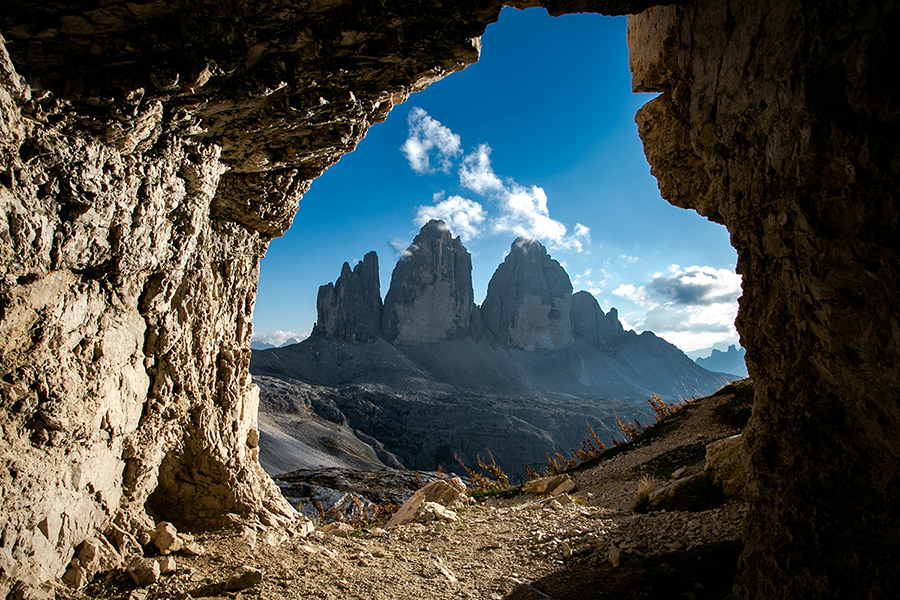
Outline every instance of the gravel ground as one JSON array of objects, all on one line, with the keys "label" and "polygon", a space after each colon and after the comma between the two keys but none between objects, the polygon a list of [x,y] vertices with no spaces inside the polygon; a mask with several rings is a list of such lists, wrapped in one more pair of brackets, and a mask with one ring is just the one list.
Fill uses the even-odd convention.
[{"label": "gravel ground", "polygon": [[[385,530],[357,530],[348,539],[316,531],[306,537],[288,530],[267,528],[249,523],[234,529],[197,535],[194,541],[204,549],[199,557],[175,553],[177,569],[146,588],[136,588],[125,573],[110,573],[102,584],[93,583],[86,597],[146,600],[167,598],[378,599],[510,598],[519,600],[581,598],[722,598],[727,593],[739,550],[744,504],[733,502],[708,511],[635,514],[632,510],[639,485],[659,485],[669,478],[702,470],[702,450],[706,443],[738,432],[721,421],[722,405],[732,405],[745,395],[725,392],[696,402],[642,445],[623,452],[597,466],[573,474],[577,489],[554,499],[525,495],[504,499],[492,499],[457,511],[457,522],[414,523]],[[235,582],[228,591],[228,580],[246,566],[260,571],[261,581],[243,589]]]}]

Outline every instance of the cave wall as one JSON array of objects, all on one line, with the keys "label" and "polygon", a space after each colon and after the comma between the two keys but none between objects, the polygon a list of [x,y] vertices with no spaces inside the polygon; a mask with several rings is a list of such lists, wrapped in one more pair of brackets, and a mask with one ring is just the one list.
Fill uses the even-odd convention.
[{"label": "cave wall", "polygon": [[[55,1],[6,0],[0,10],[0,241],[0,543],[0,595],[62,576],[78,544],[92,534],[106,534],[126,552],[128,533],[140,539],[158,518],[196,529],[231,522],[230,512],[269,526],[299,519],[258,465],[257,392],[248,375],[249,344],[259,262],[270,240],[286,231],[310,182],[355,146],[369,128],[413,92],[477,60],[483,28],[498,18],[501,0],[437,4],[351,0]],[[550,1],[550,12],[587,9],[619,12],[641,9],[650,1]]]},{"label": "cave wall", "polygon": [[737,322],[756,391],[755,409],[746,436],[752,463],[750,510],[736,589],[740,598],[892,598],[900,595],[900,512],[900,362],[898,225],[900,178],[900,16],[897,2],[748,1],[695,1],[680,7],[656,7],[628,20],[634,89],[663,93],[640,110],[636,118],[652,170],[666,199],[726,225],[738,254],[744,290]]},{"label": "cave wall", "polygon": [[[144,532],[153,516],[196,527],[220,525],[230,511],[271,525],[297,519],[256,462],[256,395],[247,371],[258,263],[269,241],[286,230],[309,183],[412,92],[478,59],[480,33],[498,16],[502,0],[437,3],[341,0],[71,1],[5,0],[0,12],[0,250],[0,596],[20,582],[32,584],[60,576],[80,540],[93,533]],[[896,580],[900,406],[898,400],[897,254],[889,249],[897,234],[897,3],[699,0],[647,11],[629,22],[635,89],[664,92],[637,114],[641,138],[664,197],[728,226],[746,287],[738,323],[759,393],[748,440],[753,462],[752,509],[737,587],[740,597],[886,597]],[[641,11],[653,1],[532,0],[509,3],[521,8],[541,4],[553,14],[588,10],[614,14]]]}]

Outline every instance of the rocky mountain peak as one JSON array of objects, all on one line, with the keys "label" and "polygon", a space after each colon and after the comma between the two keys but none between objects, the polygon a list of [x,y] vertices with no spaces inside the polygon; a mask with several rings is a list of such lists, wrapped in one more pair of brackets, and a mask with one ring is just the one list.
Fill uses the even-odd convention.
[{"label": "rocky mountain peak", "polygon": [[593,347],[605,351],[612,349],[624,339],[624,329],[618,319],[616,309],[612,307],[608,313],[604,314],[599,304],[593,295],[585,291],[577,291],[572,297],[571,313],[573,336],[586,342]]},{"label": "rocky mountain peak", "polygon": [[432,220],[425,224],[398,262],[392,274],[391,285],[385,300],[383,330],[386,341],[402,345],[418,345],[466,337],[475,309],[471,273],[471,256],[462,244],[459,237],[453,237],[443,221]]},{"label": "rocky mountain peak", "polygon": [[341,275],[334,284],[330,283],[320,287],[317,298],[317,321],[311,336],[337,339],[358,343],[372,342],[378,337],[381,327],[383,306],[380,294],[380,285],[377,254],[373,251],[366,254],[363,259],[352,270],[347,262],[343,263]]},{"label": "rocky mountain peak", "polygon": [[489,283],[487,295],[481,309],[485,324],[502,346],[532,350],[558,349],[569,345],[573,339],[570,313],[572,298],[572,286],[567,274],[561,265],[548,254],[546,249],[540,242],[519,238],[513,242],[509,254],[495,272]]}]

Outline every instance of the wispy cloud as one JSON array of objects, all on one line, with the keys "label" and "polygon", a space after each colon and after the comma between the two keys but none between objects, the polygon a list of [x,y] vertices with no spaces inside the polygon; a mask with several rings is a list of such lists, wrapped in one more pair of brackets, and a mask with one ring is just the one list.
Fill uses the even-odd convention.
[{"label": "wispy cloud", "polygon": [[[535,185],[527,187],[499,176],[493,170],[490,159],[491,147],[483,143],[462,157],[458,170],[460,186],[488,199],[500,214],[489,215],[482,204],[456,196],[439,201],[434,206],[418,206],[416,221],[419,225],[427,221],[426,216],[442,218],[457,235],[472,238],[487,232],[498,234],[509,234],[543,242],[552,249],[582,252],[590,242],[590,228],[577,222],[571,233],[563,223],[550,217],[547,196],[543,188]],[[437,148],[442,160],[442,171],[448,172],[454,158],[461,153],[460,138],[429,116],[420,108],[414,108],[410,114],[410,136],[402,150],[416,172],[435,172],[428,158],[430,148]],[[426,148],[428,139],[446,140],[445,149],[436,143]],[[434,131],[435,135],[425,135],[425,131]]]},{"label": "wispy cloud", "polygon": [[408,160],[412,169],[418,173],[433,173],[438,167],[448,174],[453,164],[453,158],[462,153],[460,137],[445,126],[431,117],[422,108],[414,107],[409,114],[408,120],[409,128],[408,138],[400,149]]},{"label": "wispy cloud", "polygon": [[438,194],[436,205],[418,206],[415,224],[420,227],[429,221],[435,219],[442,220],[452,232],[459,236],[464,242],[483,234],[482,228],[487,218],[487,214],[482,205],[477,202],[455,195],[442,200]]},{"label": "wispy cloud", "polygon": [[483,195],[500,192],[504,190],[503,182],[493,171],[490,160],[491,148],[484,142],[478,146],[474,151],[465,156],[459,169],[460,184],[478,194]]},{"label": "wispy cloud", "polygon": [[642,318],[636,319],[634,325],[637,330],[651,330],[687,351],[711,346],[719,342],[737,342],[737,336],[734,323],[738,308],[738,298],[741,293],[741,277],[733,271],[706,266],[692,266],[683,268],[678,265],[671,265],[666,273],[655,273],[651,280],[641,285],[622,284],[611,293],[648,310]]},{"label": "wispy cloud", "polygon": [[269,344],[276,347],[279,347],[289,343],[297,343],[307,336],[301,335],[290,331],[276,330],[269,332],[254,333],[250,340],[254,342],[260,342],[264,344]]}]

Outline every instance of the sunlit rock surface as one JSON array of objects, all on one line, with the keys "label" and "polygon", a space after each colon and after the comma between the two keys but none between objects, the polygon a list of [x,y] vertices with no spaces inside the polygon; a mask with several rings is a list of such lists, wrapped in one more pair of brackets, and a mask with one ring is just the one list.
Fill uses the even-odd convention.
[{"label": "sunlit rock surface", "polygon": [[[476,60],[484,26],[498,17],[501,1],[445,3],[322,1],[167,3],[6,0],[0,13],[0,206],[0,327],[1,513],[0,593],[61,575],[79,542],[116,522],[134,533],[151,528],[146,509],[196,526],[215,525],[227,511],[287,520],[292,512],[256,462],[255,392],[246,374],[258,261],[270,239],[286,231],[308,184],[410,93]],[[897,2],[695,1],[647,12],[632,21],[629,37],[637,90],[663,92],[637,115],[646,151],[665,198],[727,225],[745,285],[738,323],[758,401],[746,439],[750,460],[751,513],[737,591],[741,598],[895,597],[900,494],[896,463],[900,454],[898,272],[898,94],[895,82],[900,60]],[[653,1],[546,1],[553,14],[581,11],[638,12]]]},{"label": "sunlit rock surface", "polygon": [[424,225],[409,247],[404,251],[394,269],[389,290],[385,298],[384,313],[384,339],[398,345],[418,345],[463,338],[468,335],[473,316],[477,318],[471,275],[472,267],[470,254],[463,246],[459,238],[453,236],[442,221],[433,220]]}]

